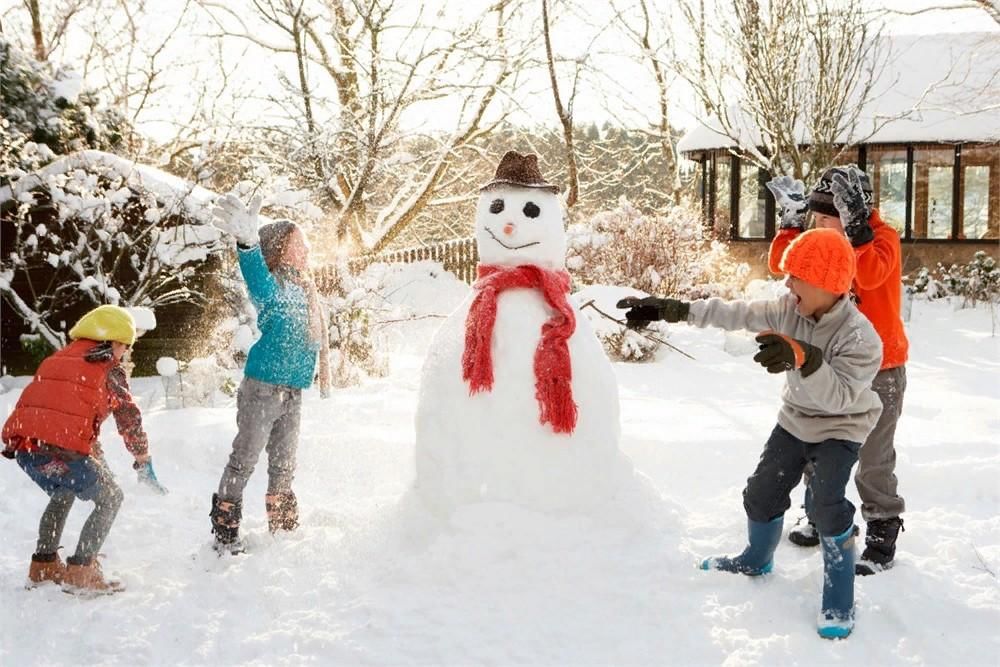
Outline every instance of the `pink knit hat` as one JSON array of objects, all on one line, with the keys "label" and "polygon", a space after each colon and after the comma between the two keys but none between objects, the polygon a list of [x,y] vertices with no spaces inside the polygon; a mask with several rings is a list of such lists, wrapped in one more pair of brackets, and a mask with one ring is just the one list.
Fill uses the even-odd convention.
[{"label": "pink knit hat", "polygon": [[817,228],[802,233],[786,248],[780,263],[781,270],[810,284],[835,294],[843,294],[849,292],[856,273],[856,258],[854,250],[843,233],[829,228]]}]

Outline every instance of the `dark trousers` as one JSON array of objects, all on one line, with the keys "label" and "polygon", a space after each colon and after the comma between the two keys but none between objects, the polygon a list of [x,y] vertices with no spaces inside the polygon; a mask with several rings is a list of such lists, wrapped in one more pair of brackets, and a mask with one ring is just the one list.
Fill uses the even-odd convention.
[{"label": "dark trousers", "polygon": [[836,439],[831,439],[816,443],[809,443],[798,439],[780,426],[775,426],[766,444],[755,471],[748,480],[743,494],[745,511],[752,521],[767,522],[785,513],[791,505],[790,493],[798,484],[807,465],[811,465],[814,472],[809,482],[813,508],[813,519],[820,534],[826,536],[841,535],[853,525],[855,506],[845,498],[846,487],[851,478],[851,470],[858,458],[860,443]]}]

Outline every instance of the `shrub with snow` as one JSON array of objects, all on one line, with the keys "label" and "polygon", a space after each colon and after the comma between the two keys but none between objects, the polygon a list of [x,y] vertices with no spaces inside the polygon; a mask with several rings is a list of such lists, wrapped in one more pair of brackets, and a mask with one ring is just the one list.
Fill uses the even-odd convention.
[{"label": "shrub with snow", "polygon": [[996,304],[1000,299],[1000,270],[994,258],[984,251],[977,251],[969,262],[963,265],[953,264],[947,267],[940,262],[934,271],[924,267],[920,269],[912,282],[913,291],[932,299],[950,296],[959,297],[962,301],[962,306],[974,306],[978,303]]},{"label": "shrub with snow", "polygon": [[345,260],[333,265],[333,272],[327,274],[327,279],[324,283],[324,302],[327,318],[327,327],[331,349],[331,366],[334,386],[343,387],[359,383],[362,376],[384,377],[389,371],[387,345],[384,337],[378,330],[377,321],[381,313],[389,310],[377,275],[365,272],[358,276],[352,275]]},{"label": "shrub with snow", "polygon": [[647,293],[692,298],[714,295],[733,296],[741,291],[749,275],[749,266],[735,262],[730,258],[725,244],[710,239],[700,213],[687,205],[672,206],[664,215],[646,215],[623,199],[614,210],[598,213],[585,222],[572,224],[567,231],[567,267],[577,280],[585,284],[626,285]]}]

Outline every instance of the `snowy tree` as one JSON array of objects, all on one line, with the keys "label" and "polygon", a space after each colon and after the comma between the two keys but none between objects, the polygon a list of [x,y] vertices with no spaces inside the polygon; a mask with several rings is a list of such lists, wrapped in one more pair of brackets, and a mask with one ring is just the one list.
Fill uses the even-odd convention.
[{"label": "snowy tree", "polygon": [[775,174],[789,174],[811,181],[830,164],[836,163],[849,144],[862,142],[894,118],[862,119],[861,110],[877,93],[876,83],[891,56],[880,47],[881,17],[871,14],[862,0],[792,0],[782,3],[752,0],[710,5],[706,17],[705,0],[684,0],[679,4],[694,44],[692,57],[678,63],[678,68],[711,118],[712,128],[731,139],[740,157]]},{"label": "snowy tree", "polygon": [[[293,122],[269,128],[260,156],[315,193],[317,204],[333,215],[331,241],[377,252],[387,246],[430,204],[439,188],[461,170],[461,157],[469,145],[496,122],[489,112],[506,81],[515,77],[523,49],[509,43],[510,0],[495,3],[487,13],[465,12],[471,17],[462,25],[438,26],[439,14],[405,3],[340,0],[262,0],[246,6],[202,0],[200,4],[214,15],[220,40],[244,42],[273,55],[287,67],[277,72],[288,93],[283,99],[270,98]],[[402,118],[427,112],[429,102],[449,98],[455,111],[453,132],[403,131]],[[418,139],[424,150],[414,154],[409,149]]]},{"label": "snowy tree", "polygon": [[[130,124],[119,112],[101,104],[95,91],[84,86],[81,76],[72,69],[34,60],[0,34],[0,103],[6,123],[3,129],[4,137],[0,168],[0,174],[10,174],[19,169],[33,169],[41,166],[56,155],[87,148],[106,150],[120,150],[126,148],[126,137],[130,132]],[[21,157],[15,147],[26,142],[46,147]]]}]

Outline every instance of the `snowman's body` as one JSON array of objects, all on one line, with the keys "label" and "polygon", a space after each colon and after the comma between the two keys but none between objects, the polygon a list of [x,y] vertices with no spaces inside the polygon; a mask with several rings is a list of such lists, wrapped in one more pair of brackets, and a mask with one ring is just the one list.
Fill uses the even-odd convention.
[{"label": "snowman's body", "polygon": [[[586,317],[577,312],[575,330],[568,342],[572,371],[572,393],[579,412],[572,433],[556,433],[551,425],[540,423],[539,403],[536,397],[534,359],[543,326],[555,313],[538,289],[514,288],[500,292],[491,344],[494,383],[490,390],[471,394],[469,384],[463,377],[462,361],[467,320],[475,292],[445,321],[433,340],[422,373],[416,424],[417,489],[429,503],[446,511],[472,502],[512,502],[543,511],[584,509],[610,500],[632,467],[618,448],[620,431],[618,391],[613,370]],[[553,270],[563,269],[565,242],[560,205],[554,194],[522,188],[501,187],[482,193],[476,227],[481,263],[504,266],[534,265]],[[513,211],[493,213],[499,198]],[[533,217],[517,216],[517,212],[542,210]]]}]

